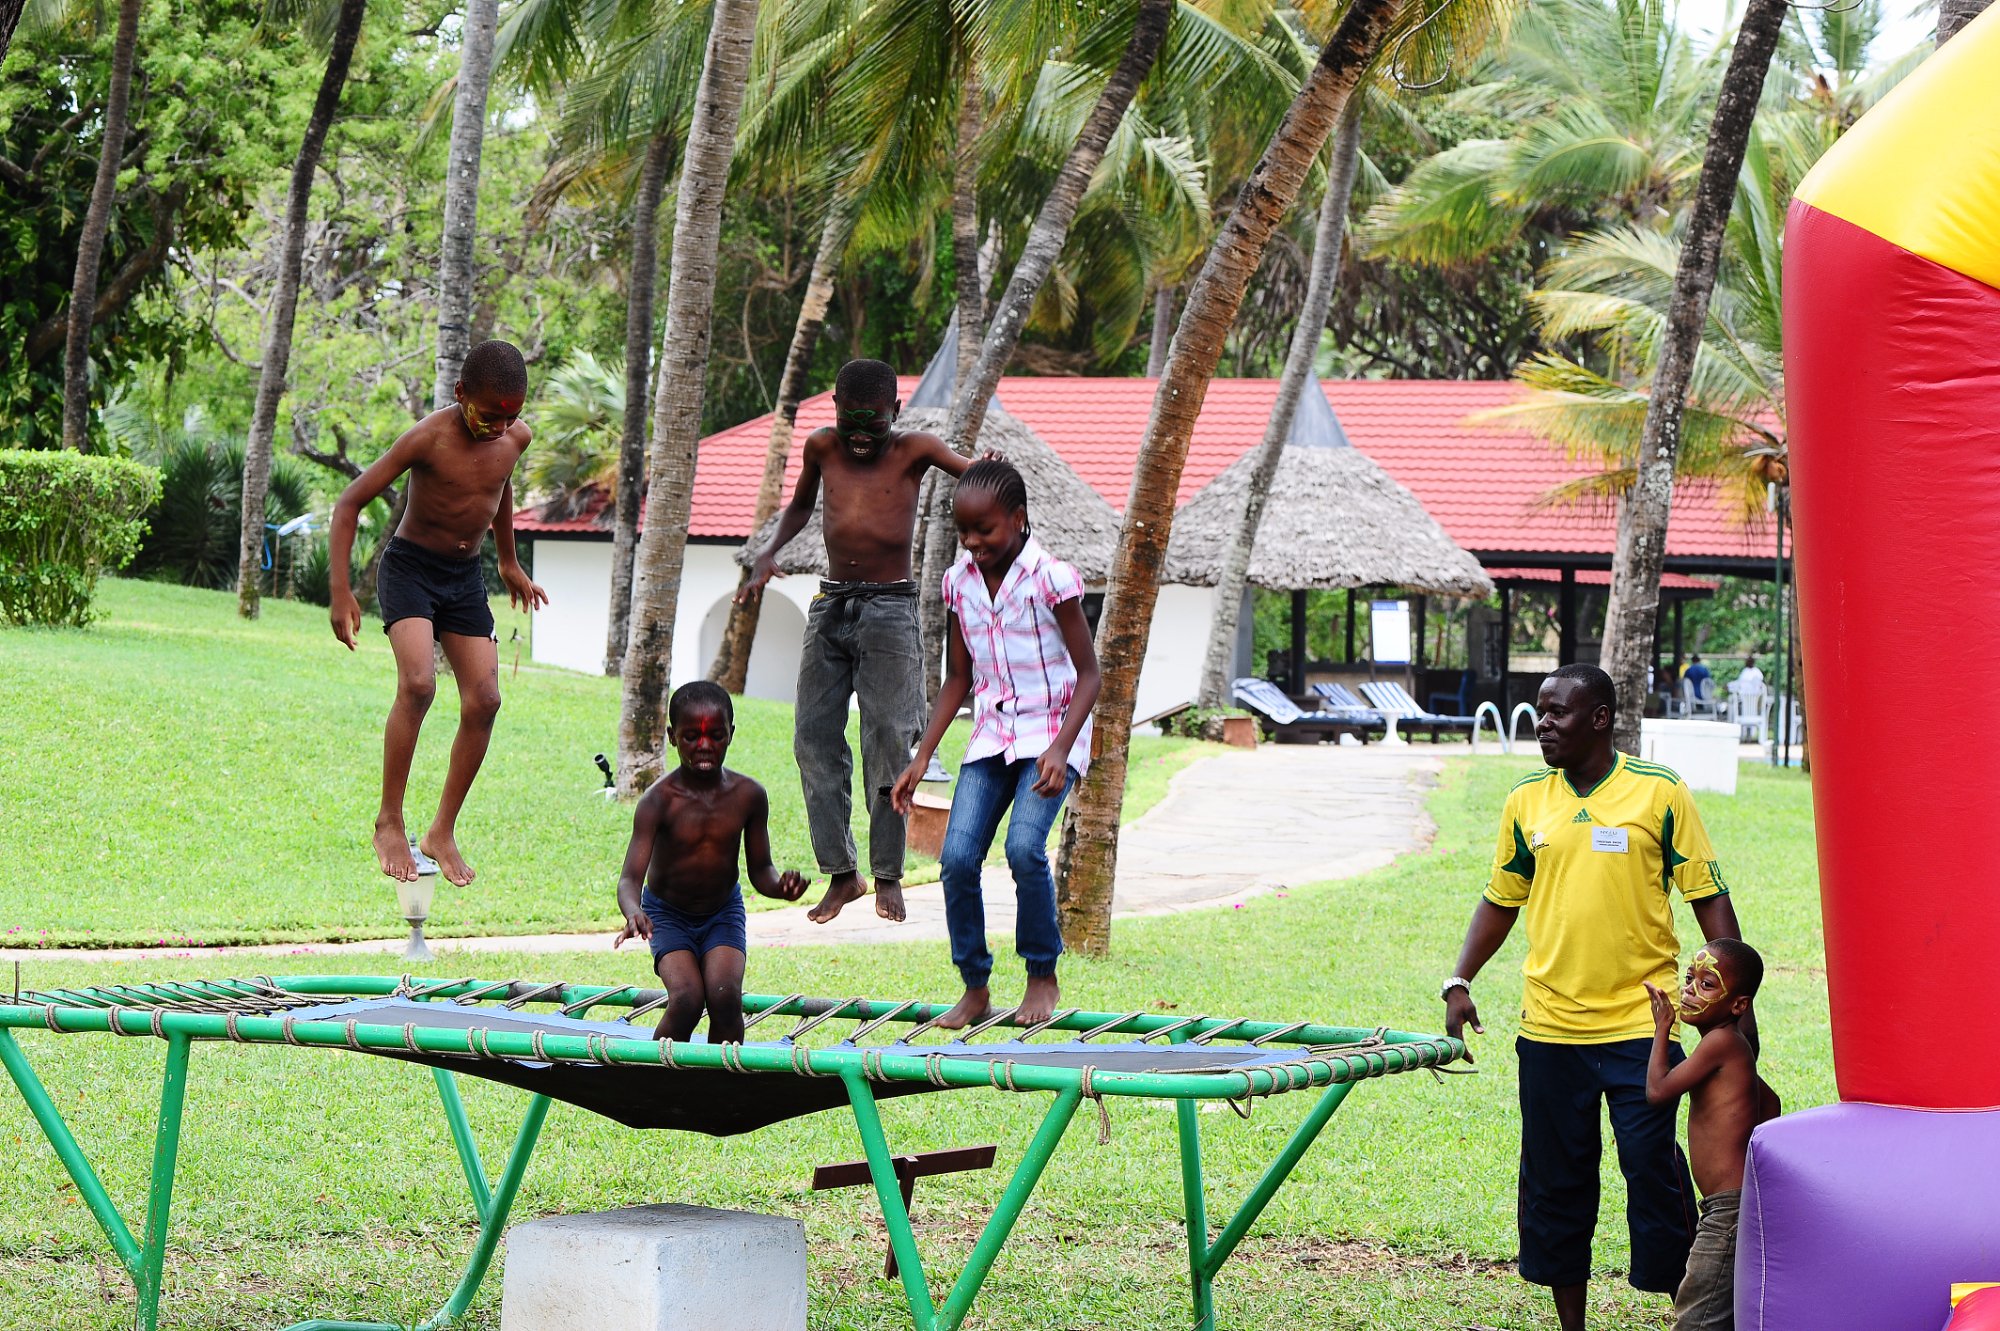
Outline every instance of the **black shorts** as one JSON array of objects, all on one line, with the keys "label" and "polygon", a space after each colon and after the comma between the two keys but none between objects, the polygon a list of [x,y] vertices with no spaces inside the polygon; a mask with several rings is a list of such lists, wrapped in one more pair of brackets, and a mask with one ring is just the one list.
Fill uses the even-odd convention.
[{"label": "black shorts", "polygon": [[[1593,1236],[1598,1222],[1602,1105],[1608,1107],[1620,1168],[1627,1182],[1627,1218],[1631,1249],[1630,1283],[1639,1290],[1674,1294],[1682,1283],[1697,1221],[1694,1193],[1685,1158],[1676,1141],[1676,1104],[1648,1105],[1644,1089],[1652,1042],[1649,1037],[1580,1046],[1548,1043],[1517,1038],[1522,1135],[1519,1189],[1520,1277],[1532,1283],[1556,1287],[1584,1283],[1590,1275]],[[1682,1061],[1679,1045],[1669,1045],[1670,1066]]]},{"label": "black shorts", "polygon": [[493,638],[496,628],[478,558],[453,558],[439,554],[400,537],[391,536],[380,563],[376,593],[384,630],[404,619],[419,618],[432,622],[434,633]]}]

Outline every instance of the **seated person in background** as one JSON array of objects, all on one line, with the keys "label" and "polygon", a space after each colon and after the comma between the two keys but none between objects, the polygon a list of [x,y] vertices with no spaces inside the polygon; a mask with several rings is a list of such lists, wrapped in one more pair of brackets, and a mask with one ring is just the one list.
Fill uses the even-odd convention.
[{"label": "seated person in background", "polygon": [[613,946],[633,937],[649,939],[657,974],[671,995],[655,1037],[688,1040],[706,1008],[710,1043],[741,1042],[744,1032],[741,997],[747,946],[746,915],[738,878],[739,846],[751,885],[764,896],[796,902],[810,883],[794,869],[780,873],[773,867],[768,832],[768,797],[759,783],[722,765],[733,735],[733,706],[727,691],[708,681],[694,681],[675,691],[669,702],[669,734],[681,763],[642,795],[635,810],[633,832],[618,886],[618,901],[625,923]]},{"label": "seated person in background", "polygon": [[1692,655],[1683,679],[1692,686],[1692,696],[1697,699],[1708,699],[1712,694],[1712,674],[1698,653]]},{"label": "seated person in background", "polygon": [[[1742,1024],[1762,979],[1763,963],[1757,951],[1733,938],[1710,939],[1692,958],[1677,1001],[1647,981],[1656,1030],[1646,1080],[1647,1103],[1667,1106],[1683,1094],[1689,1095],[1688,1152],[1693,1178],[1701,1192],[1700,1217],[1674,1307],[1676,1331],[1733,1331],[1735,1254],[1741,1190],[1750,1135],[1757,1124],[1778,1114],[1776,1097],[1757,1075],[1757,1049]],[[1701,1036],[1693,1052],[1676,1066],[1669,1065],[1676,1016]]]}]

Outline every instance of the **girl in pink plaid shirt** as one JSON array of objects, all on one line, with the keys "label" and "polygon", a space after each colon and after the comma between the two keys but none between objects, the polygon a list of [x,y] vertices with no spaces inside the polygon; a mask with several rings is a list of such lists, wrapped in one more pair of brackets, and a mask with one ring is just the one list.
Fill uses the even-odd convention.
[{"label": "girl in pink plaid shirt", "polygon": [[988,983],[993,961],[986,940],[982,890],[982,868],[1003,816],[1011,812],[1005,846],[1017,893],[1017,951],[1026,965],[1027,985],[1016,1019],[1028,1025],[1051,1017],[1060,998],[1055,972],[1062,945],[1046,844],[1067,791],[1089,766],[1091,713],[1101,682],[1091,634],[1082,609],[1083,582],[1076,568],[1049,555],[1030,535],[1025,482],[1011,463],[984,459],[969,467],[958,482],[953,509],[963,553],[944,578],[943,597],[950,614],[946,673],[929,726],[891,794],[895,809],[906,814],[936,747],[969,693],[973,701],[973,729],[962,761],[941,858],[941,875],[954,961],[966,986],[964,996],[937,1024],[953,1030],[981,1020],[992,1011]]}]

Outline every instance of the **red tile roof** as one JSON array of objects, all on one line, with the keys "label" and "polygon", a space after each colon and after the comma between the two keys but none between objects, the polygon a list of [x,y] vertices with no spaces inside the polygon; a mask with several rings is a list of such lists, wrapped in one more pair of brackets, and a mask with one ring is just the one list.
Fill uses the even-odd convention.
[{"label": "red tile roof", "polygon": [[[1333,380],[1323,385],[1352,442],[1414,493],[1457,543],[1487,559],[1577,555],[1610,555],[1617,521],[1612,513],[1536,509],[1536,497],[1589,469],[1527,432],[1466,425],[1470,414],[1514,401],[1523,389],[1502,381]],[[1156,380],[1007,377],[998,393],[1006,409],[1036,431],[1116,508],[1124,509],[1134,459],[1150,413]],[[711,435],[700,446],[690,535],[741,540],[749,534],[770,422],[767,414]],[[1211,384],[1191,442],[1178,497],[1182,503],[1259,440],[1278,385],[1271,379],[1217,379]],[[1699,486],[1679,490],[1668,542],[1668,558],[1761,558],[1769,552],[1769,526],[1741,526],[1720,497]],[[515,523],[525,534],[602,531],[606,520],[598,515],[546,524],[524,510]],[[833,423],[830,391],[804,401],[797,418],[800,433]],[[787,470],[787,493],[798,474],[796,449]],[[904,376],[898,384],[905,397],[916,387],[916,376]]]},{"label": "red tile roof", "polygon": [[[1530,568],[1526,569],[1493,567],[1485,570],[1495,582],[1522,582],[1556,584],[1561,580],[1561,571],[1553,568]],[[1660,585],[1663,590],[1714,591],[1719,587],[1718,579],[1700,578],[1668,571],[1662,573]],[[1579,585],[1607,586],[1611,578],[1610,569],[1577,569],[1575,580]]]}]

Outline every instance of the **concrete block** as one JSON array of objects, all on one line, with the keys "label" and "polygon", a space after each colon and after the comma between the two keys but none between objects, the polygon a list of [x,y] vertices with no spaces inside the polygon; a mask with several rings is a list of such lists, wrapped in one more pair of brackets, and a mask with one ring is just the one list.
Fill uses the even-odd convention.
[{"label": "concrete block", "polygon": [[516,1226],[507,1233],[501,1331],[803,1331],[806,1326],[806,1251],[802,1222],[780,1217],[675,1204],[659,1204],[613,1211],[551,1217]]}]

